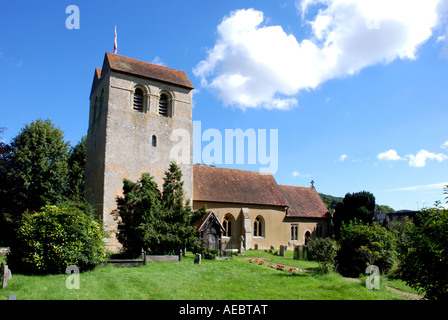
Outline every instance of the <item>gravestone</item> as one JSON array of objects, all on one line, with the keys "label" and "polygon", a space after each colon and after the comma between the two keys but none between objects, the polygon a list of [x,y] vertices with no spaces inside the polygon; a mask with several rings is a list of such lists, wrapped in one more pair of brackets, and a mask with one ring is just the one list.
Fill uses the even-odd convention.
[{"label": "gravestone", "polygon": [[255,250],[258,250],[259,248],[258,244],[255,244],[254,247]]},{"label": "gravestone", "polygon": [[142,248],[141,254],[141,258],[143,261],[143,265],[146,265],[147,263],[146,255],[146,251]]},{"label": "gravestone", "polygon": [[7,285],[7,281],[12,278],[12,274],[7,265],[2,264],[1,267],[1,273],[0,271],[2,282],[2,289],[5,289]]},{"label": "gravestone", "polygon": [[201,254],[197,253],[195,256],[195,258],[194,263],[197,264],[201,264]]},{"label": "gravestone", "polygon": [[294,249],[294,259],[299,260],[307,260],[307,247],[304,245],[296,245]]},{"label": "gravestone", "polygon": [[244,237],[242,234],[240,237],[240,248],[239,252],[242,254],[244,254],[245,249],[244,248]]},{"label": "gravestone", "polygon": [[287,249],[287,247],[283,245],[280,245],[280,256],[284,257],[285,256],[285,252]]}]

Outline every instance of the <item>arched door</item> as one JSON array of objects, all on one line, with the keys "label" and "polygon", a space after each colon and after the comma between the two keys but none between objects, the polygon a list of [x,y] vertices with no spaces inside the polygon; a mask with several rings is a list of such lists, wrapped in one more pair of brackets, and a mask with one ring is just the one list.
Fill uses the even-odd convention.
[{"label": "arched door", "polygon": [[218,241],[219,241],[217,236],[216,233],[208,233],[205,235],[205,239],[208,248],[217,248],[218,246]]},{"label": "arched door", "polygon": [[311,236],[311,235],[310,231],[306,231],[304,237],[304,244],[307,245],[309,240],[310,240]]}]

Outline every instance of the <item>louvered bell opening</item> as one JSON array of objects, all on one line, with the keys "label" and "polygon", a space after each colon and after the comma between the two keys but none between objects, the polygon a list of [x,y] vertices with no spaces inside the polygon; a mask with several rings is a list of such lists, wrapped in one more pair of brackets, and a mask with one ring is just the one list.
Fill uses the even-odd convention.
[{"label": "louvered bell opening", "polygon": [[140,112],[143,112],[143,91],[140,89],[136,89],[134,94],[134,98],[133,109]]},{"label": "louvered bell opening", "polygon": [[168,116],[168,97],[166,94],[162,94],[160,98],[159,105],[159,114],[166,117]]}]

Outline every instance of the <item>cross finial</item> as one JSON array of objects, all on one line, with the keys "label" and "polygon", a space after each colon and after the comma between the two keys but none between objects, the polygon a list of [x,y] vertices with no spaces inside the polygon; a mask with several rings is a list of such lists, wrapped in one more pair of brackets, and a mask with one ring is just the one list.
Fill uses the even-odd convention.
[{"label": "cross finial", "polygon": [[314,189],[314,180],[311,180],[311,188]]}]

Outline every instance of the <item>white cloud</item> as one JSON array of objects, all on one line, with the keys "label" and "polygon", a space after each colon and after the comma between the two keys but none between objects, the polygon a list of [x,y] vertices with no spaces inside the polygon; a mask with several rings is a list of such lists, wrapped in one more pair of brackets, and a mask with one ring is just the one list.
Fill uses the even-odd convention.
[{"label": "white cloud", "polygon": [[154,64],[162,66],[166,66],[164,62],[162,61],[160,57],[156,56],[151,62],[153,64]]},{"label": "white cloud", "polygon": [[386,160],[393,161],[402,160],[404,159],[400,157],[395,150],[392,149],[378,154],[376,159],[382,160]]},{"label": "white cloud", "polygon": [[[394,161],[403,160],[409,160],[409,165],[412,167],[425,167],[427,160],[435,160],[439,162],[443,161],[448,160],[448,155],[442,153],[438,153],[438,154],[422,149],[415,154],[409,154],[404,157],[399,156],[395,150],[392,149],[381,153],[377,154],[377,159],[382,160]],[[445,146],[445,142],[441,147]]]},{"label": "white cloud", "polygon": [[445,149],[443,150],[448,149],[448,141],[444,142],[441,146],[440,145],[441,149]]},{"label": "white cloud", "polygon": [[399,188],[393,189],[390,191],[412,191],[431,190],[443,190],[444,187],[448,185],[448,182],[443,182],[441,183],[432,184],[426,185],[414,186]]},{"label": "white cloud", "polygon": [[423,167],[426,165],[426,161],[429,160],[436,160],[439,162],[441,162],[448,159],[447,155],[441,153],[437,154],[436,153],[428,152],[427,150],[421,149],[416,155],[412,155],[412,154],[406,156],[409,160],[409,165],[413,167]]},{"label": "white cloud", "polygon": [[[221,22],[217,28],[218,37],[213,48],[208,51],[206,59],[197,64],[193,71],[195,75],[201,78],[201,84],[205,87],[215,90],[225,105],[234,105],[245,108],[289,109],[298,105],[298,100],[292,97],[302,90],[314,89],[327,80],[354,74],[365,67],[381,63],[389,63],[396,59],[415,59],[418,47],[430,38],[435,27],[439,24],[438,5],[441,0],[305,0],[297,2],[297,7],[301,12],[302,18],[311,29],[311,36],[307,39],[298,40],[291,34],[287,34],[281,26],[267,26],[263,12],[252,9],[245,9],[234,11]],[[315,5],[319,5],[320,10],[308,10]],[[308,18],[311,11],[314,15]]]},{"label": "white cloud", "polygon": [[349,157],[345,154],[343,154],[337,159],[342,162],[343,161],[347,159]]},{"label": "white cloud", "polygon": [[292,174],[293,177],[309,177],[312,175],[308,174],[303,174],[297,171],[294,171]]}]

